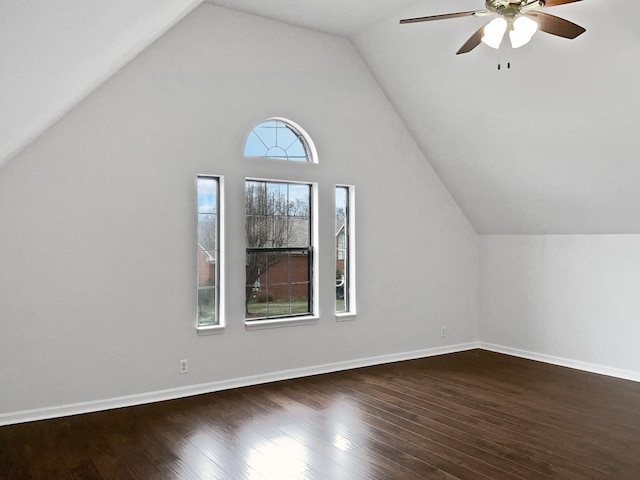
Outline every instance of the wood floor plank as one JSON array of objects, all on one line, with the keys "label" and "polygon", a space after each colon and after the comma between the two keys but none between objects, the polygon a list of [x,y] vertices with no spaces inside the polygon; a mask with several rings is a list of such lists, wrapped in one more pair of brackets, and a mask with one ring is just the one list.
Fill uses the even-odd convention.
[{"label": "wood floor plank", "polygon": [[[493,480],[525,478],[518,474],[518,467],[510,475],[509,468],[505,463],[507,471],[481,460],[477,460],[479,453],[486,456],[489,452],[480,452],[477,448],[468,445],[463,442],[456,442],[439,431],[426,428],[403,418],[390,415],[385,411],[375,407],[368,402],[354,399],[357,404],[362,423],[372,428],[377,432],[388,432],[395,435],[399,441],[406,442],[409,449],[414,450],[414,446],[472,470],[477,478],[484,476]],[[333,401],[330,393],[328,397],[323,395],[324,389],[316,387],[312,393],[313,400],[317,401],[324,398],[324,404],[328,405]],[[299,398],[306,398],[304,391],[297,389],[292,394]],[[539,473],[526,468],[525,473],[539,477]]]},{"label": "wood floor plank", "polygon": [[[524,478],[543,478],[552,474],[550,465],[546,461],[540,462],[534,456],[531,450],[519,451],[512,444],[506,443],[501,437],[499,442],[493,442],[487,439],[484,431],[480,429],[469,430],[463,423],[448,425],[447,418],[433,418],[420,412],[415,412],[398,403],[393,404],[361,392],[353,392],[354,396],[372,417],[383,418],[396,425],[401,425],[408,430],[414,432],[419,432],[429,439],[437,439],[440,444],[449,446],[468,455],[474,455],[476,459],[483,460],[487,459],[490,453],[494,454],[493,465],[508,463],[511,470],[516,470]],[[474,450],[467,448],[467,442],[472,438]],[[528,474],[518,467],[526,464]],[[501,468],[508,470],[504,464]]]},{"label": "wood floor plank", "polygon": [[[419,402],[413,397],[406,397],[403,393],[382,388],[376,387],[369,394],[371,401],[382,401],[408,412],[412,412],[421,417],[422,421],[426,419],[459,430],[461,434],[475,436],[482,434],[489,434],[496,438],[501,438],[502,444],[507,445],[512,449],[524,452],[529,461],[536,459],[548,459],[550,449],[558,446],[544,438],[538,438],[520,429],[513,431],[508,425],[497,425],[479,418],[478,415],[468,415],[464,413],[454,412],[443,407],[429,402]],[[589,458],[579,453],[572,453],[572,460],[582,459],[582,465],[565,465],[562,469],[569,470],[583,478],[599,478],[612,472],[582,467],[589,462]],[[564,464],[567,456],[563,446],[558,448],[552,455],[553,464],[560,466]],[[544,474],[549,468],[545,461],[541,460],[538,474]],[[565,476],[570,474],[565,472]]]},{"label": "wood floor plank", "polygon": [[390,480],[438,479],[443,480],[634,480],[640,478],[640,384],[484,351],[472,351],[274,383],[142,406],[0,428],[0,480],[32,479],[215,480]]},{"label": "wood floor plank", "polygon": [[[605,460],[601,447],[600,440],[602,433],[606,436],[610,447],[609,451],[621,450],[638,444],[637,426],[634,430],[628,430],[628,421],[638,415],[627,415],[627,425],[619,425],[605,420],[611,411],[604,406],[617,404],[609,395],[601,396],[600,402],[589,411],[577,404],[573,396],[562,400],[548,391],[542,381],[528,390],[530,393],[509,397],[509,402],[497,401],[488,404],[486,395],[482,397],[486,408],[493,410],[497,415],[510,416],[522,431],[524,424],[532,435],[541,435],[553,442],[568,447],[577,444],[577,448],[591,458],[590,462],[594,461],[592,454],[599,451],[596,462]],[[473,403],[478,403],[478,394],[473,392],[473,388],[448,383],[450,395],[455,398],[468,398]],[[433,382],[433,377],[427,376],[426,383]],[[502,392],[498,391],[498,397],[502,397]]]}]

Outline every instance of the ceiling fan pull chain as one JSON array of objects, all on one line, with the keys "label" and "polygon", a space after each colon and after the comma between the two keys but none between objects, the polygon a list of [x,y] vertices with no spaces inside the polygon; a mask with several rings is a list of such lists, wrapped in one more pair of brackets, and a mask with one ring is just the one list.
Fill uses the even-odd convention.
[{"label": "ceiling fan pull chain", "polygon": [[[507,48],[506,57],[507,55],[506,64],[506,68],[509,69],[511,68],[511,64],[510,57],[511,50],[508,46]],[[499,49],[498,52],[498,59],[497,68],[498,70],[502,70],[502,53]]]}]

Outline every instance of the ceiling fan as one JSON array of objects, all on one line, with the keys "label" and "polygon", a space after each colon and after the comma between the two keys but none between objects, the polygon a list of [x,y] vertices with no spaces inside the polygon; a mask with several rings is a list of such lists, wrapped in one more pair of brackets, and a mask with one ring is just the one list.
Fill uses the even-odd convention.
[{"label": "ceiling fan", "polygon": [[456,54],[468,53],[480,44],[484,43],[493,48],[498,49],[501,45],[507,31],[512,48],[518,48],[528,43],[537,30],[564,38],[573,39],[585,32],[585,28],[562,18],[539,11],[542,8],[577,2],[583,0],[485,0],[486,9],[404,19],[400,20],[400,24],[416,23],[437,20],[470,16],[483,16],[496,14],[499,16],[476,31],[459,50]]}]

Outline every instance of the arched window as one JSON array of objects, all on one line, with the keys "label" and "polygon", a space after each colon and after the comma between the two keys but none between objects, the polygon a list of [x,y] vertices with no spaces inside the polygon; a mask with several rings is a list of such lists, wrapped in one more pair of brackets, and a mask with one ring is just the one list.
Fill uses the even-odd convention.
[{"label": "arched window", "polygon": [[310,137],[301,127],[286,119],[274,117],[266,120],[252,129],[245,143],[244,155],[248,157],[262,157],[271,159],[313,163],[317,163],[317,155],[315,147]]}]

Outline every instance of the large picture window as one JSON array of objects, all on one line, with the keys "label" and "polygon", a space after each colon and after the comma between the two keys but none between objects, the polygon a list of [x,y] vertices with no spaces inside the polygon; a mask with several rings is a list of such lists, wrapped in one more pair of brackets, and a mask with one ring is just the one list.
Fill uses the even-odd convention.
[{"label": "large picture window", "polygon": [[245,291],[245,317],[248,322],[311,315],[313,311],[313,258],[311,205],[312,199],[312,185],[308,184],[259,180],[246,180],[245,187],[246,278]]}]

